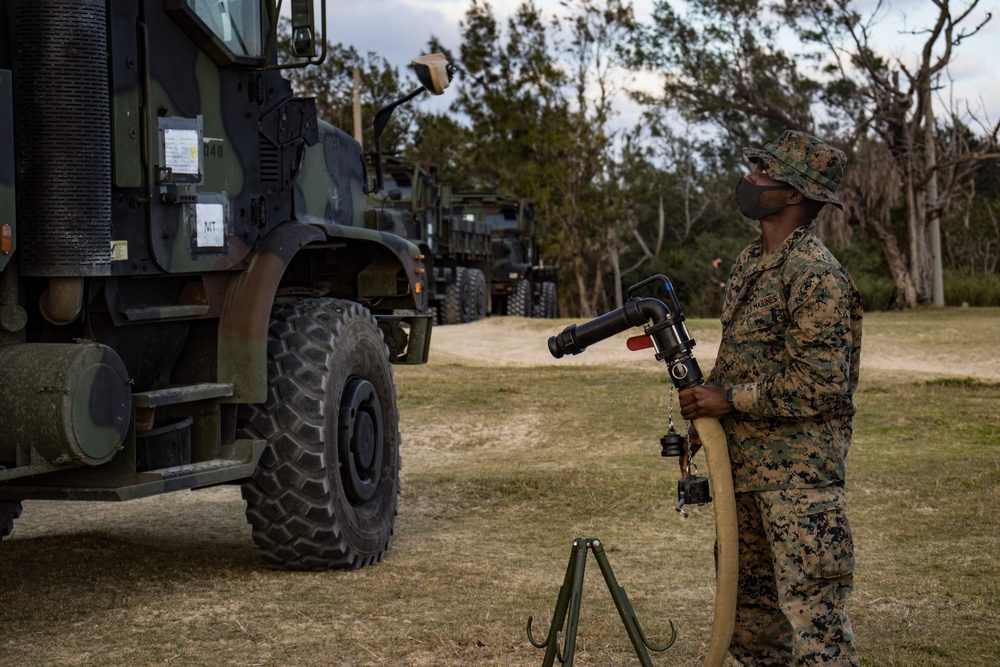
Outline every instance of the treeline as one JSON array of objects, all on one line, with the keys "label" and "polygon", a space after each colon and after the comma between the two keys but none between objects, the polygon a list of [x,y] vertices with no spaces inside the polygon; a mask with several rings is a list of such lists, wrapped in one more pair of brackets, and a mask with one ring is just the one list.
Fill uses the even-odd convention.
[{"label": "treeline", "polygon": [[[472,0],[460,25],[461,44],[429,42],[426,52],[444,52],[461,70],[453,83],[449,113],[433,113],[417,105],[400,109],[381,142],[384,149],[441,165],[443,175],[461,188],[508,192],[533,199],[544,226],[544,261],[560,268],[563,313],[587,318],[620,304],[623,288],[655,272],[671,276],[690,315],[717,315],[720,288],[738,251],[757,234],[757,225],[738,214],[733,194],[737,180],[748,170],[741,147],[762,145],[788,128],[809,131],[844,149],[850,160],[840,192],[846,211],[825,207],[818,224],[822,235],[854,275],[869,309],[913,307],[922,303],[1000,305],[1000,162],[997,150],[998,129],[960,99],[947,104],[947,68],[959,49],[975,49],[974,37],[991,17],[973,0],[958,4],[936,0],[932,22],[915,30],[923,47],[904,58],[887,58],[888,46],[872,43],[873,24],[887,14],[881,4],[873,15],[862,15],[846,0],[759,1],[755,0],[688,0],[684,12],[660,1],[648,21],[638,21],[631,3],[618,0],[567,0],[560,15],[545,14],[529,0],[502,23],[487,2]],[[352,72],[360,71],[363,117],[369,123],[376,109],[414,87],[412,76],[372,52],[363,56],[349,46],[335,45],[324,66],[295,73],[298,92],[318,97],[320,115],[352,133]],[[618,111],[626,104],[641,111],[641,121],[625,128]],[[370,126],[364,128],[364,146],[371,146]]]}]

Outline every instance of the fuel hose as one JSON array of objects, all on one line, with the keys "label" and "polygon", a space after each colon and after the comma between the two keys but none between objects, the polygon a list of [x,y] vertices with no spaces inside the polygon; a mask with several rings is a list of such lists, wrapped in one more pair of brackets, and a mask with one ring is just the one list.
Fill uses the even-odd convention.
[{"label": "fuel hose", "polygon": [[738,571],[738,536],[734,487],[726,437],[719,420],[714,418],[697,418],[693,423],[705,452],[712,491],[716,529],[716,588],[713,620],[707,655],[702,667],[721,667],[725,660],[732,637],[735,619]]}]

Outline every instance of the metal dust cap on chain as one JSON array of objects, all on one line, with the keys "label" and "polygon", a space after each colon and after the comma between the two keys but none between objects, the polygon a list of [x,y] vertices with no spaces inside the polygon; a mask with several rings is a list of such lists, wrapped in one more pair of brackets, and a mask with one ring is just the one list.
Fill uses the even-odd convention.
[{"label": "metal dust cap on chain", "polygon": [[804,132],[787,130],[776,140],[769,143],[762,149],[744,148],[744,156],[754,162],[763,161],[770,177],[776,180],[788,183],[811,199],[831,203],[843,210],[843,206],[835,194],[843,175],[846,157],[842,151],[819,139]]}]

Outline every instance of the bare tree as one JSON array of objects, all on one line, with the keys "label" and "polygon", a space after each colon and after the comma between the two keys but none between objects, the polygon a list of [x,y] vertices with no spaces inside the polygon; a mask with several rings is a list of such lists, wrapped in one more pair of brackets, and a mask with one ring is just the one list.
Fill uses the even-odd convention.
[{"label": "bare tree", "polygon": [[634,18],[631,3],[620,0],[577,0],[565,4],[573,11],[566,22],[570,31],[569,47],[565,55],[571,67],[574,103],[570,121],[576,139],[570,144],[573,152],[565,156],[566,165],[563,197],[566,229],[574,232],[563,237],[562,243],[572,253],[580,316],[597,315],[604,276],[609,270],[614,275],[616,304],[622,301],[620,258],[623,248],[632,241],[624,229],[636,226],[628,205],[628,188],[620,188],[614,177],[615,165],[613,151],[616,132],[611,126],[616,98],[624,90],[618,81],[620,73],[615,57],[616,46],[630,31]]},{"label": "bare tree", "polygon": [[[871,38],[874,25],[880,18],[882,3],[866,18],[853,11],[849,0],[802,3],[814,20],[812,29],[802,31],[805,37],[824,43],[832,54],[837,78],[828,88],[832,101],[851,118],[857,158],[863,167],[877,151],[869,143],[873,136],[885,145],[884,160],[866,165],[874,170],[870,177],[854,178],[853,189],[848,197],[850,218],[867,230],[881,246],[896,285],[897,307],[908,308],[920,302],[944,303],[940,222],[958,189],[967,181],[979,161],[995,156],[999,126],[985,127],[966,109],[963,114],[984,128],[985,140],[974,145],[957,139],[936,116],[935,101],[939,102],[944,78],[958,46],[974,35],[991,19],[991,13],[976,12],[980,0],[972,0],[953,13],[951,0],[932,0],[938,14],[930,26],[911,32],[924,40],[915,64],[880,57]],[[905,210],[905,235],[893,234],[885,208],[899,205]],[[952,127],[965,123],[954,106],[947,113]],[[894,199],[885,189],[886,182],[899,182],[898,194]]]}]

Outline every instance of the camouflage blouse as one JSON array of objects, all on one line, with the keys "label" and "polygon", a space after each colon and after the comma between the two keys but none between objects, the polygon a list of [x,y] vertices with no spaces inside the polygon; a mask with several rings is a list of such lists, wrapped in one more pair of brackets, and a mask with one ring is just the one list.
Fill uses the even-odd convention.
[{"label": "camouflage blouse", "polygon": [[861,342],[862,307],[860,297],[851,278],[808,225],[795,230],[775,251],[763,258],[760,237],[742,252],[730,275],[722,317],[723,332],[718,358],[708,381],[722,388],[733,388],[734,412],[721,419],[728,438],[736,491],[767,490],[798,487],[820,487],[843,481],[856,404],[853,398],[858,383]]}]

